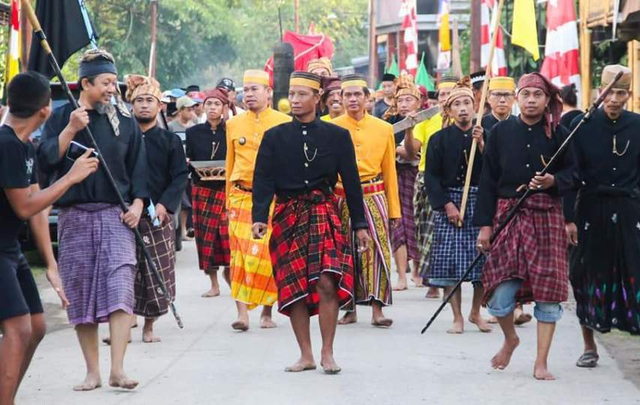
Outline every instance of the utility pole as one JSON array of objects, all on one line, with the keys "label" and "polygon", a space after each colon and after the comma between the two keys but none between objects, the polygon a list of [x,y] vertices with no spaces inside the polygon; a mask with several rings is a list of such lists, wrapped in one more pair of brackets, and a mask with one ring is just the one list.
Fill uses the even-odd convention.
[{"label": "utility pole", "polygon": [[375,88],[375,84],[378,74],[378,67],[377,48],[375,8],[376,0],[370,0],[369,3],[369,83],[371,88]]},{"label": "utility pole", "polygon": [[151,10],[151,45],[150,49],[149,72],[149,76],[155,79],[156,75],[156,65],[157,45],[156,41],[157,35],[157,25],[156,27],[157,19],[157,14],[158,0],[150,0]]},{"label": "utility pole", "polygon": [[26,73],[28,65],[28,60],[31,46],[32,38],[32,30],[30,22],[27,16],[26,11],[20,6],[20,35],[22,40],[21,43],[20,55],[21,71]]},{"label": "utility pole", "polygon": [[470,51],[471,49],[470,62],[470,72],[475,72],[481,70],[481,0],[471,0],[471,44]]},{"label": "utility pole", "polygon": [[296,33],[300,33],[300,19],[299,10],[300,4],[299,0],[294,0],[294,15],[295,27],[295,31]]}]

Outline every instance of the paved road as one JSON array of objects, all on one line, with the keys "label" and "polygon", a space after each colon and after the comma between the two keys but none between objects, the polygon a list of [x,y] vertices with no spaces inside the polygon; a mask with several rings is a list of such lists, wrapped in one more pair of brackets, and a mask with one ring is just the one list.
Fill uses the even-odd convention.
[{"label": "paved road", "polygon": [[[282,368],[297,359],[297,347],[286,317],[276,316],[279,328],[272,330],[256,329],[258,312],[252,313],[253,330],[242,334],[234,333],[229,326],[235,315],[235,307],[226,288],[220,298],[206,299],[198,297],[206,288],[206,278],[198,271],[193,243],[188,243],[178,259],[178,306],[185,323],[185,330],[179,330],[169,314],[158,321],[157,330],[164,340],[159,344],[140,343],[140,329],[134,330],[134,342],[129,347],[126,364],[129,375],[140,380],[141,384],[136,391],[126,392],[104,387],[93,392],[75,393],[70,387],[84,378],[83,360],[73,330],[66,326],[48,334],[38,350],[18,397],[19,404],[249,404],[431,404],[475,403],[562,404],[640,403],[640,390],[624,378],[613,359],[602,349],[600,366],[592,370],[577,369],[573,364],[581,352],[580,331],[573,312],[568,310],[559,324],[549,366],[559,379],[552,382],[539,382],[532,379],[532,366],[535,355],[535,324],[519,328],[522,342],[509,368],[502,372],[491,370],[488,361],[501,344],[501,333],[482,334],[471,328],[462,336],[450,336],[445,333],[451,318],[447,310],[424,336],[419,333],[427,317],[436,309],[438,302],[423,299],[424,289],[414,289],[394,295],[395,305],[386,312],[396,321],[390,330],[373,329],[367,322],[370,311],[361,309],[359,324],[339,328],[336,345],[337,360],[344,370],[339,376],[327,376],[318,371],[299,374],[284,373]],[[101,346],[101,366],[104,381],[108,376],[108,348]],[[318,326],[314,318],[313,329],[315,351],[319,354]],[[55,302],[55,294],[50,289],[42,292],[46,301]],[[464,308],[468,311],[470,292],[467,286],[464,291]],[[101,333],[106,335],[106,327],[101,325]]]}]

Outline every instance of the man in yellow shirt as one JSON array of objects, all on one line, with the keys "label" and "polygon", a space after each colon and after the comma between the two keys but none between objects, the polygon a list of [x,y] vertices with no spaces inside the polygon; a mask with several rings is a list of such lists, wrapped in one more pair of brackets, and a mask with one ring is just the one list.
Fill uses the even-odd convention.
[{"label": "man in yellow shirt", "polygon": [[[384,317],[382,307],[392,304],[390,273],[391,263],[389,224],[394,227],[398,225],[401,215],[395,159],[396,152],[393,127],[389,124],[368,114],[366,110],[366,103],[370,93],[363,75],[347,75],[342,78],[342,93],[346,114],[335,119],[331,122],[349,130],[355,149],[360,179],[363,190],[366,217],[373,242],[367,251],[363,253],[356,271],[356,304],[372,306],[372,325],[386,327],[391,326],[392,320]],[[340,320],[340,324],[353,323],[357,321],[354,305],[353,311],[349,312]],[[349,217],[346,204],[342,204],[342,225],[349,228]],[[344,194],[339,187],[335,190],[339,195]],[[348,234],[354,233],[349,229]]]},{"label": "man in yellow shirt", "polygon": [[[430,207],[424,185],[424,175],[428,142],[430,137],[442,128],[443,119],[441,113],[405,132],[405,148],[408,156],[414,156],[420,153],[420,161],[414,189],[414,212],[417,229],[420,258],[419,273],[412,276],[414,283],[428,281],[423,277],[428,273],[429,265],[429,254],[432,240],[433,226],[433,213]],[[436,95],[441,110],[444,102],[459,79],[452,77],[443,77],[438,86]],[[439,292],[436,288],[430,287],[427,293],[427,298],[439,298]]]},{"label": "man in yellow shirt", "polygon": [[238,319],[231,325],[234,330],[246,331],[249,327],[248,311],[260,305],[264,306],[260,323],[261,328],[272,328],[276,326],[271,317],[272,305],[277,301],[277,291],[272,271],[268,242],[271,230],[270,225],[267,237],[261,240],[253,239],[251,230],[252,224],[251,212],[252,208],[252,184],[257,153],[265,131],[277,125],[292,120],[289,116],[269,108],[269,101],[272,91],[269,85],[269,76],[265,71],[249,70],[244,73],[244,102],[248,110],[230,119],[227,123],[226,188],[231,258],[230,264],[232,297],[236,300]]}]

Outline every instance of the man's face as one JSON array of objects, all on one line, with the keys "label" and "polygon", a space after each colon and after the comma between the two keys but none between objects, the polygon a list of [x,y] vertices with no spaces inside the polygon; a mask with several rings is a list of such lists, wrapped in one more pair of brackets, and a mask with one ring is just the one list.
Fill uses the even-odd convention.
[{"label": "man's face", "polygon": [[438,93],[437,100],[440,107],[442,108],[444,105],[452,90],[452,88],[443,88],[438,91]]},{"label": "man's face", "polygon": [[395,95],[396,87],[393,81],[386,81],[382,82],[382,87],[383,93],[385,97],[390,98],[394,96]]},{"label": "man's face", "polygon": [[228,90],[228,94],[229,100],[236,100],[237,94],[238,93],[234,90]]},{"label": "man's face", "polygon": [[367,98],[366,109],[369,114],[373,114],[376,102],[375,96],[371,95]]},{"label": "man's face", "polygon": [[610,117],[617,117],[621,114],[625,107],[625,106],[632,93],[627,90],[614,88],[608,93],[603,102],[603,108],[605,113]]},{"label": "man's face", "polygon": [[154,96],[150,95],[140,95],[133,100],[132,106],[134,115],[137,121],[141,123],[149,123],[155,121],[158,113],[161,107],[160,104],[161,104]]},{"label": "man's face", "polygon": [[398,111],[401,116],[406,116],[407,114],[418,110],[420,101],[416,97],[409,95],[403,95],[397,99]]},{"label": "man's face", "polygon": [[86,94],[88,101],[92,104],[100,103],[104,104],[108,104],[111,102],[111,98],[116,94],[117,76],[111,73],[104,73],[96,76],[92,85],[88,80],[84,79],[82,80],[83,90]]},{"label": "man's face", "polygon": [[347,112],[357,113],[364,111],[366,107],[367,99],[363,88],[356,86],[350,86],[343,89],[342,92],[343,104]]},{"label": "man's face", "polygon": [[489,94],[488,100],[493,112],[498,115],[504,116],[510,113],[512,109],[513,104],[515,100],[515,95],[513,91],[505,90],[492,90]]},{"label": "man's face", "polygon": [[471,97],[465,96],[456,99],[449,107],[450,114],[458,125],[464,126],[468,125],[471,121],[473,114],[474,101]]},{"label": "man's face", "polygon": [[331,112],[338,113],[343,113],[344,109],[342,102],[341,89],[334,89],[336,90],[331,90],[328,94],[326,98],[326,106]]},{"label": "man's face", "polygon": [[290,86],[288,98],[291,108],[291,112],[294,116],[299,118],[311,114],[315,114],[317,104],[319,100],[318,92],[314,92],[311,88],[304,86],[293,85],[295,86]]},{"label": "man's face", "polygon": [[531,87],[527,87],[520,90],[517,95],[518,105],[521,111],[521,114],[525,117],[534,120],[543,116],[545,108],[549,102],[549,98],[542,89]]},{"label": "man's face", "polygon": [[195,113],[193,105],[192,107],[183,107],[180,111],[179,113],[181,121],[185,122],[189,121],[193,121],[195,118]]},{"label": "man's face", "polygon": [[204,108],[202,104],[203,103],[199,103],[194,106],[194,110],[197,117],[201,117],[204,112]]},{"label": "man's face", "polygon": [[244,86],[244,103],[248,109],[255,112],[260,111],[268,106],[271,94],[271,90],[269,87],[262,84],[249,83]]},{"label": "man's face", "polygon": [[309,72],[322,77],[327,77],[331,76],[331,72],[327,69],[323,67],[319,67],[312,70],[313,71]]},{"label": "man's face", "polygon": [[203,107],[207,117],[207,120],[212,121],[216,121],[220,119],[223,115],[225,111],[225,105],[219,99],[215,98],[208,98],[205,102]]}]

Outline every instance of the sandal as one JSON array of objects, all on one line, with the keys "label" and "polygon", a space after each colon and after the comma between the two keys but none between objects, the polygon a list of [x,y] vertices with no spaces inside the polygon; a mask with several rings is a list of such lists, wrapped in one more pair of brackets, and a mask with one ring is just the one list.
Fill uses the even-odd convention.
[{"label": "sandal", "polygon": [[583,353],[579,358],[576,364],[577,367],[588,368],[595,368],[599,359],[599,355],[594,350],[590,350]]}]

